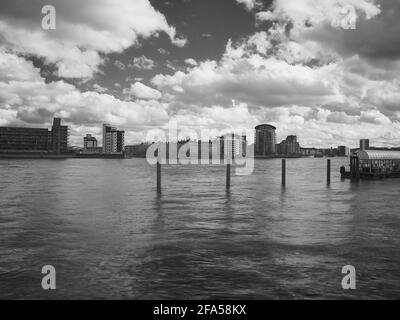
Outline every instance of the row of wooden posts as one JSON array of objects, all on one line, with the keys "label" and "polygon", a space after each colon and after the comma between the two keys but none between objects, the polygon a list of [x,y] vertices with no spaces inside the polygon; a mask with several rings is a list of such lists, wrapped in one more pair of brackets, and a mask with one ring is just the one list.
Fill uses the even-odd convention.
[{"label": "row of wooden posts", "polygon": [[[158,161],[157,164],[157,192],[160,193],[162,189],[161,184],[161,165]],[[226,189],[230,189],[231,185],[231,164],[227,164],[226,171]],[[286,159],[282,159],[282,186],[286,186]],[[327,161],[327,185],[331,185],[331,161],[329,158]]]}]

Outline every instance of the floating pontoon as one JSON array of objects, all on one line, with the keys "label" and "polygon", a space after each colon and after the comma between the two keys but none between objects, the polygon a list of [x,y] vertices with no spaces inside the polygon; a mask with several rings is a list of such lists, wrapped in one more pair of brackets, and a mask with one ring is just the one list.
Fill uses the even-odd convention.
[{"label": "floating pontoon", "polygon": [[350,172],[346,171],[345,167],[341,167],[341,172],[342,178],[361,179],[371,179],[394,178],[400,178],[400,151],[363,150],[360,150],[350,157]]}]

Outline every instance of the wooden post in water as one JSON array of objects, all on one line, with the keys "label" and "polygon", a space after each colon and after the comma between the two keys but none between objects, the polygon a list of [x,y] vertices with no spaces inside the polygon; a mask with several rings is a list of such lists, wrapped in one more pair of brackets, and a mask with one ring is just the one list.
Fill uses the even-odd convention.
[{"label": "wooden post in water", "polygon": [[286,184],[286,159],[282,159],[282,186],[285,186]]},{"label": "wooden post in water", "polygon": [[350,176],[353,181],[354,178],[354,158],[352,155],[350,158]]},{"label": "wooden post in water", "polygon": [[157,162],[157,193],[161,194],[161,166],[160,162]]},{"label": "wooden post in water", "polygon": [[331,183],[331,161],[329,158],[327,161],[327,185],[330,185]]},{"label": "wooden post in water", "polygon": [[230,189],[231,183],[231,164],[227,164],[226,173],[226,189]]}]

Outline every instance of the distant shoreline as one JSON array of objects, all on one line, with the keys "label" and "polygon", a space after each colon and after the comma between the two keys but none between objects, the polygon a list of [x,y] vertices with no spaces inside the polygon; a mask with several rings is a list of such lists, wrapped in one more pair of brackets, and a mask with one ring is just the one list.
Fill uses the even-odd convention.
[{"label": "distant shoreline", "polygon": [[66,154],[43,153],[41,152],[0,152],[0,159],[51,159],[55,160],[76,158],[81,159],[123,159],[126,157],[122,154],[72,154],[74,153]]},{"label": "distant shoreline", "polygon": [[[123,154],[54,154],[48,153],[26,152],[20,152],[0,153],[0,159],[52,159],[56,160],[63,159],[74,159],[72,158],[81,159],[131,159],[133,158],[144,159],[147,157],[142,155],[134,156],[127,156]],[[292,159],[311,158],[315,158],[312,156],[290,155],[272,155],[270,156],[254,156],[255,161],[256,160],[285,159]]]}]

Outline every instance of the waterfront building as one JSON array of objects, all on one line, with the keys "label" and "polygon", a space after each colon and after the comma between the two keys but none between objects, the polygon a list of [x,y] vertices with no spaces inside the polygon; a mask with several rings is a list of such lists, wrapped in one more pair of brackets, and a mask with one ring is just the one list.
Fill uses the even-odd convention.
[{"label": "waterfront building", "polygon": [[98,143],[96,138],[89,134],[87,134],[84,138],[83,140],[84,150],[92,148],[94,148],[98,147]]},{"label": "waterfront building", "polygon": [[220,149],[224,146],[223,145],[220,138],[217,138],[210,142],[210,153],[211,157],[216,158],[217,158],[218,155],[221,160],[221,157],[222,159],[221,154],[223,154],[223,149]]},{"label": "waterfront building", "polygon": [[350,148],[349,148],[345,146],[339,146],[338,149],[338,156],[341,157],[346,157],[350,156]]},{"label": "waterfront building", "polygon": [[276,154],[276,129],[274,126],[266,124],[256,126],[255,131],[255,156],[270,156]]},{"label": "waterfront building", "polygon": [[140,157],[145,158],[147,150],[150,145],[149,143],[140,143],[142,144],[135,145],[131,145],[125,146],[125,153],[126,157]]},{"label": "waterfront building", "polygon": [[328,148],[320,149],[320,150],[323,156],[328,157],[334,157],[338,156],[338,149],[336,148],[330,147],[332,148]]},{"label": "waterfront building", "polygon": [[102,154],[103,148],[101,147],[87,147],[89,148],[85,148],[82,153],[85,154]]},{"label": "waterfront building", "polygon": [[11,127],[0,127],[0,150],[4,152],[10,152],[14,151],[19,152],[51,152],[59,154],[66,153],[68,152],[68,141],[69,135],[67,126],[61,126],[61,118],[55,118],[53,122],[52,130],[37,128]]},{"label": "waterfront building", "polygon": [[306,157],[315,156],[318,152],[316,148],[300,148],[300,151],[301,155]]},{"label": "waterfront building", "polygon": [[83,142],[84,146],[83,150],[83,154],[102,154],[103,148],[98,146],[98,142],[96,138],[89,134],[87,134],[85,138],[84,136]]},{"label": "waterfront building", "polygon": [[[229,134],[219,137],[220,143],[219,151],[221,155],[221,158],[233,159],[238,156],[242,157],[246,156],[247,138],[248,137],[244,136],[237,135],[233,134]],[[212,146],[212,149],[216,149],[217,145]],[[218,150],[213,150],[213,152],[218,152]]]},{"label": "waterfront building", "polygon": [[123,131],[118,130],[117,133],[117,153],[123,152],[124,150],[125,141],[124,136],[125,138],[125,132]]},{"label": "waterfront building", "polygon": [[113,127],[107,124],[103,124],[103,152],[104,154],[108,154],[123,153],[124,149],[124,138],[125,132],[119,130],[115,127]]},{"label": "waterfront building", "polygon": [[293,135],[292,135],[290,136],[289,136],[279,144],[278,144],[276,149],[278,154],[283,155],[301,155],[300,146],[297,140],[297,136]]},{"label": "waterfront building", "polygon": [[6,127],[0,127],[0,150],[6,151],[49,151],[51,148],[51,137],[48,129],[30,128]]},{"label": "waterfront building", "polygon": [[68,139],[69,135],[68,131],[68,127],[66,126],[61,125],[61,119],[59,118],[54,118],[53,123],[51,134],[52,138],[52,151],[58,154],[67,153],[68,151]]},{"label": "waterfront building", "polygon": [[368,139],[361,139],[360,142],[360,150],[369,150],[370,148],[370,140]]}]

